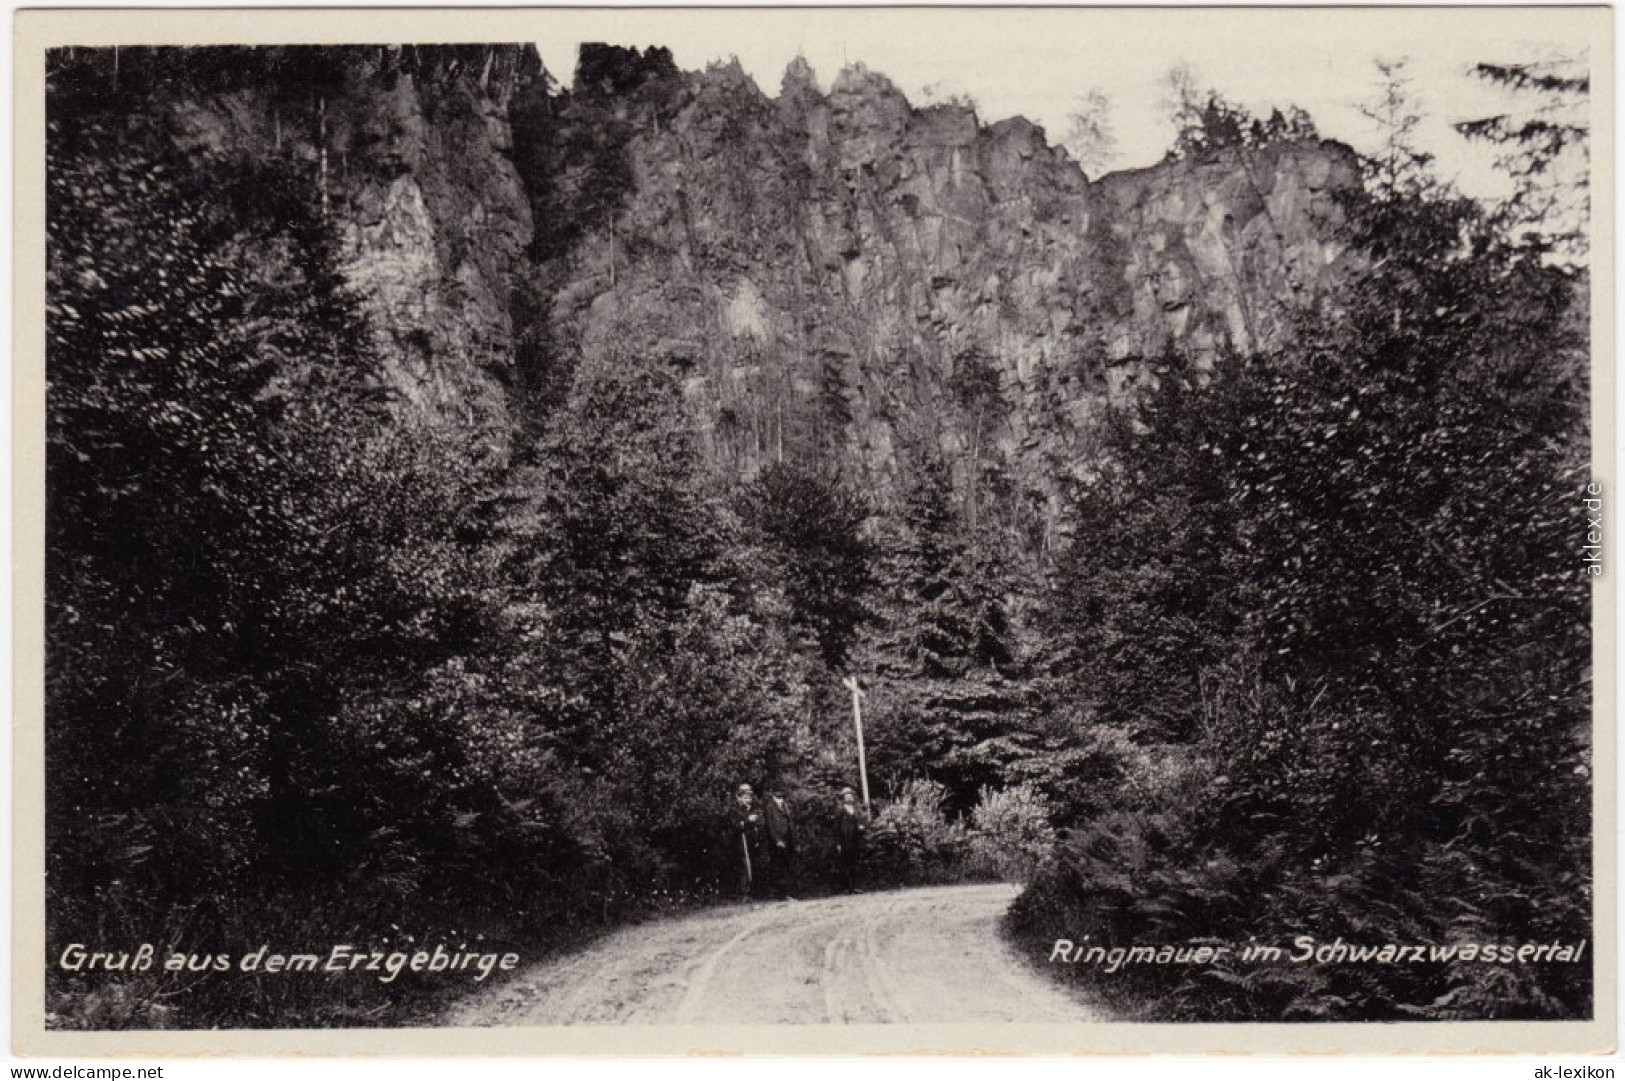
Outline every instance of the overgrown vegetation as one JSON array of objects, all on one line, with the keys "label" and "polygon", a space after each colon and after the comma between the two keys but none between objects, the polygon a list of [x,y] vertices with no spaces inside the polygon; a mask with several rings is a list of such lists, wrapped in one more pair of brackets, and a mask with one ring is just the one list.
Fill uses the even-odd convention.
[{"label": "overgrown vegetation", "polygon": [[[337,102],[346,91],[343,50],[129,50],[56,57],[49,149],[47,798],[49,954],[73,944],[210,958],[266,943],[303,951],[337,943],[537,953],[666,906],[732,898],[736,872],[724,800],[742,778],[787,790],[804,815],[804,889],[830,886],[834,786],[851,780],[850,728],[838,685],[879,594],[871,508],[838,476],[784,463],[739,486],[719,483],[699,458],[676,379],[632,356],[551,369],[548,393],[505,461],[398,406],[362,313],[339,274],[326,161],[294,153],[263,160],[172,145],[164,103],[277,83],[290,64]],[[276,980],[235,972],[74,973],[52,966],[48,1006],[57,1025],[87,1027],[410,1023],[445,984],[410,973],[392,985],[307,972]],[[525,168],[548,171],[537,259],[565,258],[576,239],[558,224],[619,199],[615,95],[672,82],[659,60],[599,49],[583,56],[593,73],[571,101],[535,100]],[[874,884],[960,876],[959,854],[939,865],[880,845],[864,869]],[[489,54],[476,48],[393,56],[403,74],[447,79]],[[930,828],[963,834],[940,814]]]},{"label": "overgrown vegetation", "polygon": [[[1050,604],[1051,627],[1065,641],[1064,679],[1083,741],[1103,730],[1181,764],[1179,782],[1130,787],[1141,766],[1119,748],[1114,809],[1091,808],[1013,912],[1012,927],[1044,952],[1060,937],[1114,945],[1260,942],[1289,948],[1297,935],[1362,943],[1577,944],[1590,935],[1589,583],[1574,554],[1587,476],[1586,337],[1573,316],[1585,282],[1487,212],[1434,182],[1397,124],[1390,152],[1371,162],[1369,190],[1349,200],[1346,240],[1369,259],[1335,305],[1305,316],[1287,349],[1199,369],[1177,355],[1162,358],[1154,390],[1117,420],[1110,471],[1077,504],[1075,537]],[[1244,963],[1234,956],[1214,964],[1067,969],[1140,1017],[1183,1020],[1330,1020],[1577,1017],[1591,1010],[1590,964],[1473,962],[1405,965]]]},{"label": "overgrown vegetation", "polygon": [[[634,181],[626,151],[637,124],[666,122],[685,91],[668,53],[593,47],[569,95],[534,73],[512,106],[515,162],[532,201],[536,282],[514,295],[521,422],[505,459],[402,410],[338,262],[325,156],[252,161],[172,147],[163,102],[294,81],[318,94],[267,99],[312,131],[346,87],[342,50],[86,51],[54,58],[48,153],[47,952],[74,942],[201,955],[349,942],[539,952],[669,906],[733,899],[738,870],[724,800],[740,779],[781,788],[802,813],[802,893],[833,885],[833,788],[853,780],[854,740],[842,677],[861,678],[876,804],[861,875],[871,888],[990,878],[1029,882],[1010,927],[1045,956],[1056,937],[1131,945],[1209,941],[1576,942],[1591,933],[1589,602],[1575,554],[1587,476],[1585,280],[1520,213],[1472,205],[1430,179],[1397,87],[1389,86],[1390,144],[1340,210],[1350,275],[1269,354],[1155,358],[1149,389],[1112,416],[1094,482],[1079,492],[1053,568],[927,437],[904,439],[896,505],[876,501],[830,464],[790,453],[741,481],[704,460],[674,367],[624,349],[582,361],[550,317],[552,275],[600,241]],[[1214,1020],[1576,1017],[1590,1011],[1589,968],[1571,965],[1275,966],[1069,970],[1135,1017]],[[47,994],[56,1025],[87,1027],[403,1024],[423,1017],[441,983],[413,974],[388,987],[308,972],[275,982],[233,972],[74,975],[53,967]],[[1313,137],[1306,116],[1255,119],[1185,84],[1176,156],[1199,158]],[[953,360],[947,389],[980,440],[1004,403],[996,358],[968,351]],[[397,78],[491,78],[494,53],[476,46],[383,54]],[[1484,122],[1472,130],[1522,156],[1573,152],[1578,133]]]},{"label": "overgrown vegetation", "polygon": [[[452,431],[408,423],[392,404],[359,309],[341,285],[316,169],[173,153],[161,125],[122,96],[112,106],[72,84],[55,100],[50,141],[48,369],[48,948],[55,957],[70,942],[211,955],[269,941],[304,949],[345,942],[443,942],[449,948],[556,943],[664,904],[716,895],[727,872],[721,798],[739,778],[800,780],[808,771],[806,690],[818,655],[790,646],[791,622],[764,604],[731,558],[736,520],[695,464],[674,383],[631,362],[576,374],[552,424],[501,465],[461,445]],[[233,973],[76,977],[52,966],[50,1007],[61,1025],[338,1025],[408,1019],[428,980],[390,986],[311,973],[270,981]],[[61,78],[108,78],[82,56]]]}]

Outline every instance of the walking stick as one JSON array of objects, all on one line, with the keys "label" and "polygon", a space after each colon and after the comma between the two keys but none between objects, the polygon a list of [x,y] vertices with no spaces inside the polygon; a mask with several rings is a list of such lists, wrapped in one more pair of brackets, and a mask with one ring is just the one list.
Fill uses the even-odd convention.
[{"label": "walking stick", "polygon": [[753,887],[753,870],[749,850],[748,839],[743,832],[741,838],[742,849],[744,856],[746,875],[746,881],[747,891]]}]

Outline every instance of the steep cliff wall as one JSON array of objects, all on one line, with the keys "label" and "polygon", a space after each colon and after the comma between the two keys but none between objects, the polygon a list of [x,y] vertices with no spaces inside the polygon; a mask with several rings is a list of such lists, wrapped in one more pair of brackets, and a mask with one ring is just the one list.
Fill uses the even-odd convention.
[{"label": "steep cliff wall", "polygon": [[168,110],[173,136],[180,147],[265,160],[288,158],[316,177],[338,242],[341,271],[368,313],[389,382],[403,406],[435,420],[482,433],[495,448],[505,446],[513,427],[508,398],[515,351],[514,296],[532,278],[525,254],[532,232],[530,207],[513,164],[509,103],[542,76],[538,58],[528,45],[429,48],[350,48],[256,56],[267,76],[223,93],[177,96]]},{"label": "steep cliff wall", "polygon": [[794,63],[771,98],[733,64],[682,74],[664,53],[586,47],[574,91],[555,95],[531,47],[500,46],[251,50],[256,73],[205,93],[176,91],[165,112],[179,146],[262,159],[283,157],[318,178],[346,277],[370,315],[388,377],[404,408],[481,434],[500,452],[525,424],[544,425],[582,364],[662,365],[680,374],[710,463],[725,478],[749,477],[770,460],[818,461],[890,502],[924,457],[948,459],[968,518],[992,514],[1043,542],[1068,479],[1088,476],[1103,409],[1143,379],[1144,361],[1174,346],[1201,358],[1278,341],[1294,307],[1314,304],[1338,269],[1335,192],[1358,182],[1352,153],[1332,143],[1281,141],[1089,180],[1037,127],[1019,118],[984,126],[971,109],[948,104],[915,109],[883,75],[853,66],[824,94],[805,62]]},{"label": "steep cliff wall", "polygon": [[1277,341],[1293,306],[1314,303],[1340,258],[1332,237],[1333,190],[1356,183],[1353,155],[1332,143],[1283,142],[1089,181],[1038,127],[1018,118],[984,127],[970,109],[948,105],[915,110],[886,78],[858,67],[841,73],[826,96],[800,62],[787,72],[777,99],[768,99],[736,66],[722,66],[596,103],[622,123],[631,180],[623,197],[555,265],[554,326],[579,349],[579,363],[666,364],[680,371],[712,461],[727,472],[745,476],[774,458],[830,460],[886,500],[922,454],[949,458],[970,517],[987,509],[1041,532],[1054,515],[1065,477],[1087,474],[1102,409],[1141,375],[1141,361],[1175,345],[1200,357]]}]

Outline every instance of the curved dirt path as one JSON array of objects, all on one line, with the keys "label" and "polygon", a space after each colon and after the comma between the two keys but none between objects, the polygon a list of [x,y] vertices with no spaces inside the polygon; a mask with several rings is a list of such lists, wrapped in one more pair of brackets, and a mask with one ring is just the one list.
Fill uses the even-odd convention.
[{"label": "curved dirt path", "polygon": [[445,1019],[452,1025],[911,1023],[1100,1021],[1103,1017],[1036,973],[999,936],[996,924],[1018,890],[1010,885],[970,885],[872,893],[808,901],[733,906],[620,931],[580,953],[519,972],[511,981],[463,1001]]}]

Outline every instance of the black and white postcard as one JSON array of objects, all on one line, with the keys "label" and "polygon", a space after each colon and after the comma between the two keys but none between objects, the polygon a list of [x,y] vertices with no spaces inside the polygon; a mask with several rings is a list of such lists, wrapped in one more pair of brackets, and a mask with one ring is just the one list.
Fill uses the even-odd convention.
[{"label": "black and white postcard", "polygon": [[1604,1051],[1614,1043],[1612,282],[1612,12],[1605,8],[1280,8],[26,11],[17,15],[16,1046],[24,1054],[745,1052]]}]

